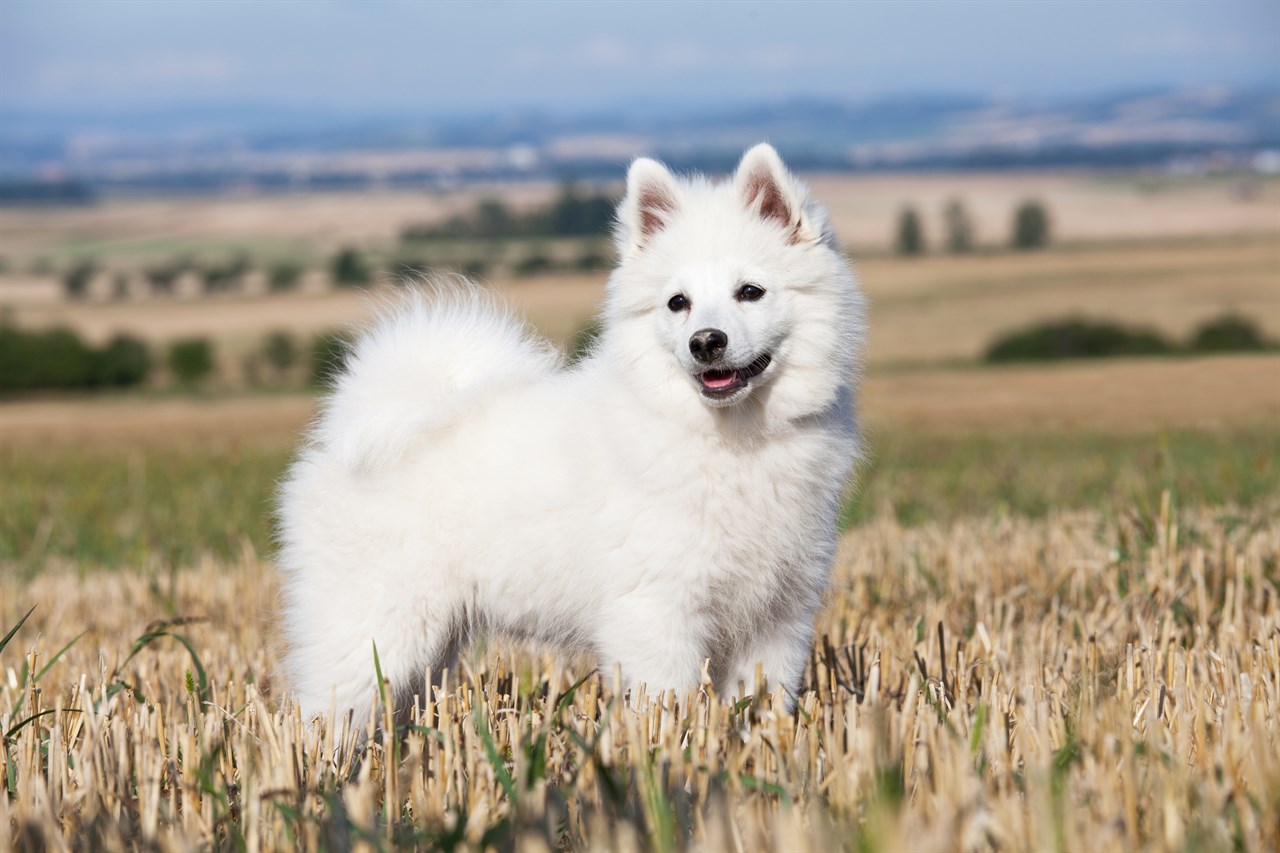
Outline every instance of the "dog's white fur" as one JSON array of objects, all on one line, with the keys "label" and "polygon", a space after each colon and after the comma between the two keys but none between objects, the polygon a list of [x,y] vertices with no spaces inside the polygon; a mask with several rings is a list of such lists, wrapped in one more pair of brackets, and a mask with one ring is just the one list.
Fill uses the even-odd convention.
[{"label": "dog's white fur", "polygon": [[[559,353],[474,288],[444,288],[411,296],[359,341],[283,487],[280,508],[288,676],[305,715],[322,714],[332,706],[367,716],[375,694],[372,643],[401,704],[424,690],[423,673],[445,669],[470,636],[491,631],[597,655],[606,672],[619,664],[628,688],[696,688],[705,662],[719,691],[752,690],[758,663],[772,686],[796,691],[809,653],[812,624],[833,559],[837,510],[857,452],[856,379],[862,334],[863,298],[821,212],[769,145],[750,149],[729,183],[677,178],[655,161],[639,158],[630,169],[616,235],[621,264],[609,279],[601,340],[584,363],[562,369]],[[739,369],[768,352],[773,362],[728,401],[704,397],[688,338],[708,326],[728,334],[722,364]],[[755,303],[735,298],[745,281],[766,293]],[[680,292],[692,306],[672,311],[667,302]]]}]

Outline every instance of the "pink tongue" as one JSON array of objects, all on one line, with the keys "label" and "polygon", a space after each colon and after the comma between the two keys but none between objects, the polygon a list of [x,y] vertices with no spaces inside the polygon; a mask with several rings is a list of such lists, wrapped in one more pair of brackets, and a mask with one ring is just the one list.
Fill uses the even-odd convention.
[{"label": "pink tongue", "polygon": [[735,383],[736,377],[735,373],[731,371],[710,371],[702,375],[702,381],[705,386],[712,389],[719,389],[728,387]]}]

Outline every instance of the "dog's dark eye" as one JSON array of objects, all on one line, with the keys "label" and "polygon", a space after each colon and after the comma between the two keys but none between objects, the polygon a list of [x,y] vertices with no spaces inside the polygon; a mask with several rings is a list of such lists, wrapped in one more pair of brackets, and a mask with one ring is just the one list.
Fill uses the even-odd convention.
[{"label": "dog's dark eye", "polygon": [[676,294],[670,298],[667,304],[668,308],[673,312],[680,312],[688,309],[690,304],[688,298],[682,294]]},{"label": "dog's dark eye", "polygon": [[740,302],[755,302],[761,299],[765,294],[765,290],[756,285],[748,283],[741,286],[735,294],[735,298]]}]

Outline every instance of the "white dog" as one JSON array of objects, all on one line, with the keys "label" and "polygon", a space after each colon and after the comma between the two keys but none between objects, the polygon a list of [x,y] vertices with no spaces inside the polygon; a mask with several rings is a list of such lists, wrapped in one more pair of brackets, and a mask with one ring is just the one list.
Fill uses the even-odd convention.
[{"label": "white dog", "polygon": [[566,370],[556,350],[471,287],[416,294],[360,339],[283,487],[280,507],[288,674],[305,715],[348,709],[366,717],[375,698],[373,643],[401,708],[424,689],[424,673],[443,671],[470,638],[487,631],[596,655],[607,672],[619,664],[628,688],[647,683],[649,694],[698,687],[704,667],[724,694],[753,690],[757,664],[774,687],[796,691],[808,659],[813,623],[834,555],[837,512],[858,448],[855,420],[856,378],[863,327],[863,299],[822,213],[768,144],[749,150],[729,183],[678,179],[653,159],[635,160],[618,213],[619,266],[608,281],[602,336],[588,360]]}]

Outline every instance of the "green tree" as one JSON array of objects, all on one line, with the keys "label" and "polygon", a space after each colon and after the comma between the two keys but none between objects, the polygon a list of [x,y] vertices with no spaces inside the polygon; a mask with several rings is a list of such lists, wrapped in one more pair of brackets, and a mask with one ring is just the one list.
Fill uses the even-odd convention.
[{"label": "green tree", "polygon": [[332,273],[334,281],[338,284],[344,286],[357,285],[367,283],[370,278],[370,272],[360,252],[353,248],[345,248],[334,257],[332,264]]},{"label": "green tree", "polygon": [[96,357],[96,380],[102,384],[119,387],[138,385],[145,381],[151,370],[151,356],[145,343],[139,339],[126,334],[119,334],[114,337]]},{"label": "green tree", "polygon": [[1015,213],[1011,241],[1012,247],[1017,250],[1032,250],[1046,247],[1050,240],[1050,223],[1047,211],[1039,201],[1028,200],[1019,205]]},{"label": "green tree", "polygon": [[896,243],[898,253],[905,256],[917,256],[923,254],[925,250],[925,242],[922,223],[919,216],[913,207],[908,206],[903,209],[899,216]]},{"label": "green tree", "polygon": [[288,372],[297,362],[297,350],[294,340],[287,332],[277,331],[268,335],[264,342],[262,351],[263,357],[266,361],[279,376]]},{"label": "green tree", "polygon": [[72,389],[89,387],[94,384],[94,353],[73,331],[63,328],[32,332],[19,329],[6,322],[0,322],[0,391],[19,391],[53,389]]},{"label": "green tree", "polygon": [[476,236],[486,238],[500,238],[512,236],[516,232],[515,221],[510,212],[503,202],[496,198],[487,198],[480,201],[476,209],[474,219],[474,225]]},{"label": "green tree", "polygon": [[70,268],[63,277],[64,291],[68,299],[79,300],[87,297],[89,285],[96,271],[96,265],[91,261],[81,261]]},{"label": "green tree", "polygon": [[972,250],[972,224],[968,213],[962,201],[957,198],[947,203],[943,213],[946,231],[947,250],[954,254],[966,253]]},{"label": "green tree", "polygon": [[168,363],[171,370],[181,383],[187,385],[196,385],[204,381],[213,370],[213,347],[209,340],[204,338],[192,338],[176,341],[170,345],[168,356]]},{"label": "green tree", "polygon": [[340,332],[326,332],[317,336],[313,342],[311,358],[311,372],[313,385],[326,386],[331,384],[344,367],[350,351],[350,339]]},{"label": "green tree", "polygon": [[283,261],[272,265],[268,272],[268,285],[271,292],[283,292],[295,290],[300,280],[303,268],[295,262]]},{"label": "green tree", "polygon": [[1261,351],[1269,348],[1270,344],[1254,322],[1242,317],[1228,314],[1203,323],[1196,329],[1189,346],[1192,351],[1201,352]]}]

